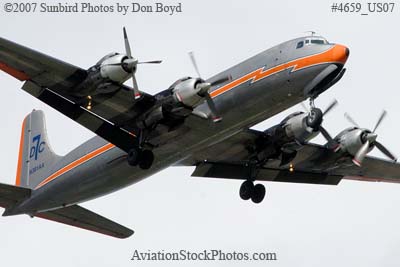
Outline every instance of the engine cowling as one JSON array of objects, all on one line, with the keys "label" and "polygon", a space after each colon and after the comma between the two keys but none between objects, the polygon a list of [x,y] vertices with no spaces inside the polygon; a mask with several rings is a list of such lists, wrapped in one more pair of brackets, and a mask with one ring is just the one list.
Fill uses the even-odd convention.
[{"label": "engine cowling", "polygon": [[194,108],[199,105],[204,101],[204,96],[201,95],[203,89],[198,85],[204,82],[200,78],[196,78],[186,77],[176,82],[172,87],[172,92],[175,100],[180,103],[184,105],[189,107]]},{"label": "engine cowling", "polygon": [[289,139],[293,139],[300,143],[303,143],[315,137],[319,132],[314,129],[315,128],[310,127],[309,118],[309,114],[302,112],[297,112],[299,113],[294,113],[290,115],[281,123],[284,130],[286,134]]},{"label": "engine cowling", "polygon": [[[339,144],[339,148],[342,152],[346,152],[353,156],[355,156],[360,149],[365,143],[367,140],[367,136],[372,133],[369,130],[356,128],[351,128],[345,130],[336,137],[335,140],[337,140]],[[372,142],[369,148],[368,152],[372,150],[374,146]]]},{"label": "engine cowling", "polygon": [[112,81],[117,82],[121,84],[125,82],[131,75],[126,69],[124,69],[123,61],[127,59],[128,58],[126,55],[114,53],[105,57],[100,63],[100,73],[102,78],[111,80]]}]

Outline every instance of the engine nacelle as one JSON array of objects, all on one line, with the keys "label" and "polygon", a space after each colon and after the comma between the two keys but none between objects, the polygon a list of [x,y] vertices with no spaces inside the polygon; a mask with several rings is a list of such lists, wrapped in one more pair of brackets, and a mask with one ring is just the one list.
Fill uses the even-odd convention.
[{"label": "engine nacelle", "polygon": [[290,115],[281,123],[284,130],[286,134],[289,139],[294,139],[299,142],[302,143],[308,141],[316,136],[319,132],[308,126],[307,121],[307,116],[309,115],[303,112],[298,112]]},{"label": "engine nacelle", "polygon": [[204,101],[204,97],[199,95],[201,89],[196,86],[203,81],[199,78],[195,78],[187,77],[178,81],[173,85],[171,86],[172,88],[173,95],[176,101],[181,103],[186,106],[194,108],[200,104]]},{"label": "engine nacelle", "polygon": [[[365,142],[365,140],[363,140],[363,136],[371,132],[369,131],[364,129],[354,128],[349,128],[338,134],[338,135],[335,139],[339,144],[340,149],[342,152],[346,152],[353,156],[357,155],[356,154],[363,145]],[[373,149],[373,145],[371,143],[371,145],[368,152],[372,150]]]},{"label": "engine nacelle", "polygon": [[127,56],[122,54],[113,53],[103,58],[100,62],[100,73],[102,78],[111,80],[112,81],[117,82],[121,84],[125,82],[130,76],[131,74],[124,69],[122,63],[126,58],[127,60]]}]

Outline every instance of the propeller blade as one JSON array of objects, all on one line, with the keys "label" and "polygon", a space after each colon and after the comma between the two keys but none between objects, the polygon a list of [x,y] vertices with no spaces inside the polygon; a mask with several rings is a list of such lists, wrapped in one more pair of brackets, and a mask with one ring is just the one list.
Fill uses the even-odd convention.
[{"label": "propeller blade", "polygon": [[328,142],[328,143],[332,144],[331,143],[335,142],[331,136],[328,132],[323,126],[319,126],[319,130],[324,137]]},{"label": "propeller blade", "polygon": [[379,118],[375,126],[373,131],[371,132],[375,132],[385,117],[386,117],[387,113],[384,109],[382,112],[382,113]]},{"label": "propeller blade", "polygon": [[395,157],[385,146],[383,146],[380,142],[376,141],[374,143],[377,148],[384,154],[389,158],[394,161],[397,161],[396,155]]},{"label": "propeller blade", "polygon": [[132,57],[131,49],[130,46],[128,38],[125,27],[123,27],[124,40],[125,44],[125,48],[126,54],[128,57]]},{"label": "propeller blade", "polygon": [[368,142],[367,140],[361,147],[353,159],[353,163],[358,166],[360,167],[366,155],[367,155],[370,144],[369,140]]},{"label": "propeller blade", "polygon": [[141,97],[140,90],[139,92],[137,81],[134,73],[132,73],[133,91],[134,89],[134,98],[137,99]]},{"label": "propeller blade", "polygon": [[213,122],[220,122],[222,119],[223,118],[219,116],[215,106],[214,102],[211,97],[209,93],[206,93],[205,95],[205,99],[210,109]]},{"label": "propeller blade", "polygon": [[162,60],[156,60],[152,61],[139,62],[136,64],[161,64],[162,62]]},{"label": "propeller blade", "polygon": [[227,76],[225,76],[220,78],[216,80],[211,82],[211,86],[216,86],[220,84],[222,84],[226,82],[231,80],[233,78],[229,75]]},{"label": "propeller blade", "polygon": [[348,113],[345,113],[344,116],[349,122],[358,128],[360,128],[359,126]]},{"label": "propeller blade", "polygon": [[331,103],[326,109],[323,113],[323,115],[325,115],[331,111],[338,103],[338,102],[335,98]]},{"label": "propeller blade", "polygon": [[189,51],[189,55],[193,65],[198,76],[200,79],[201,75],[195,58],[194,53],[192,50],[190,53]]}]

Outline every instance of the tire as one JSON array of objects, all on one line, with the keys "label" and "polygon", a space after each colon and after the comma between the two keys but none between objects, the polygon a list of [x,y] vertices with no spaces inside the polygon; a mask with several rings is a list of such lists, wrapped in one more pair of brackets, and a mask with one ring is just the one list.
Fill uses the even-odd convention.
[{"label": "tire", "polygon": [[254,188],[253,193],[251,197],[252,201],[257,204],[262,202],[266,194],[266,190],[264,185],[260,184],[258,184],[254,186]]},{"label": "tire", "polygon": [[145,170],[150,169],[154,161],[154,155],[152,151],[148,150],[144,150],[141,154],[140,158],[139,165],[140,168]]},{"label": "tire", "polygon": [[313,108],[308,115],[306,121],[307,126],[308,126],[314,129],[318,128],[321,125],[323,117],[323,114],[321,110],[317,108]]},{"label": "tire", "polygon": [[134,148],[130,150],[127,157],[128,164],[132,166],[137,166],[139,163],[139,159],[141,155],[140,150],[136,148]]},{"label": "tire", "polygon": [[243,182],[240,188],[239,194],[242,200],[249,200],[253,194],[254,189],[254,185],[252,181],[247,181]]}]

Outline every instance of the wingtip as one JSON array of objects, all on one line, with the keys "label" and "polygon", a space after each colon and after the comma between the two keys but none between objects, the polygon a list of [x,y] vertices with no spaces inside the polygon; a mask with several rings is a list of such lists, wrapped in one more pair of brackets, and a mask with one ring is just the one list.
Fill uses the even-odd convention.
[{"label": "wingtip", "polygon": [[118,235],[112,235],[115,237],[121,239],[126,239],[132,236],[135,232],[133,230],[129,229],[127,230],[130,230],[125,233],[122,233]]}]

